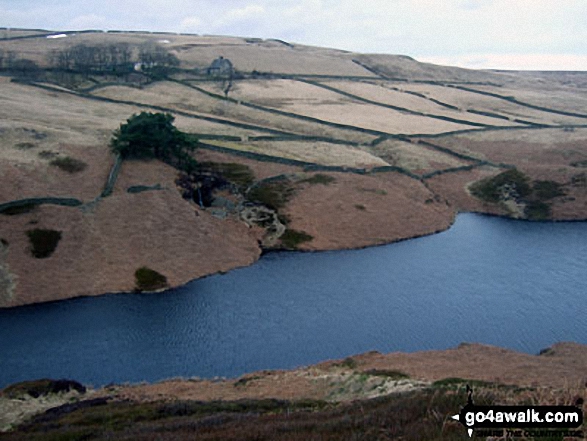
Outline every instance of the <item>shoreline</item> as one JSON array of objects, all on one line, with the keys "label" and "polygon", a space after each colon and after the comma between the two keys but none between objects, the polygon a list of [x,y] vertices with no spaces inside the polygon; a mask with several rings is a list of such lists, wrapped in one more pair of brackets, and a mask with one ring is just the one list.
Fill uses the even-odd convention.
[{"label": "shoreline", "polygon": [[[466,338],[456,340],[456,339],[446,345],[441,347],[440,349],[437,347],[422,349],[422,347],[413,349],[401,349],[403,347],[408,347],[400,344],[395,344],[387,348],[387,350],[396,350],[393,348],[399,348],[405,353],[413,353],[435,351],[447,351],[453,349],[455,344],[462,341],[466,339]],[[118,304],[119,301],[124,305],[139,305],[144,303],[146,305],[153,302],[157,303],[161,302],[165,303],[167,300],[162,298],[158,298],[155,300],[151,300],[151,297],[147,298],[146,297],[133,299],[128,297],[126,293],[117,293],[111,293],[109,294],[123,296],[130,300],[120,300],[124,298],[116,299],[110,304]],[[472,215],[474,216],[467,216],[467,218],[469,223],[466,225],[490,226],[492,225],[496,227],[500,225],[506,225],[500,221],[502,220],[490,221],[492,220],[480,221],[478,217],[478,213],[460,213],[458,214]],[[511,350],[527,354],[528,355],[538,355],[540,350],[544,349],[541,344],[539,348],[535,343],[534,345],[530,345],[531,350],[526,351],[522,349],[514,348],[504,350]],[[228,378],[235,378],[243,372],[247,372],[255,370],[259,368],[258,366],[251,365],[243,371],[234,370],[230,373]],[[381,344],[371,344],[364,346],[361,350],[377,349],[381,350],[386,347],[385,345],[381,346]],[[507,339],[505,340],[499,340],[499,344],[500,344],[502,348],[511,348],[507,344]],[[193,292],[189,292],[188,290],[184,290],[181,294],[178,293],[179,296],[184,296],[189,297]],[[557,341],[546,340],[544,346],[551,345],[555,345]],[[289,366],[285,365],[284,369],[298,369],[301,367],[295,365],[293,366]],[[475,342],[488,342],[482,338],[478,338],[473,340],[468,340]],[[583,227],[579,225],[578,229],[572,228],[572,231],[577,232],[583,231]],[[141,293],[149,296],[163,294],[160,292],[158,293]],[[162,377],[156,380],[152,379],[147,381],[162,381],[167,377]],[[16,313],[26,311],[26,310],[17,309],[19,310],[15,310],[15,315]],[[174,297],[169,299],[172,305],[174,304]],[[550,228],[547,230],[556,234],[554,229]],[[213,378],[214,371],[210,376],[204,378]],[[297,261],[298,257],[297,259],[292,256],[292,261]],[[108,304],[108,302],[105,298],[105,302],[99,304]],[[91,305],[90,303],[81,306],[85,307]],[[562,227],[564,231],[568,231],[566,227]],[[477,231],[482,233],[483,229],[478,229]],[[63,306],[66,308],[71,308],[74,306]],[[26,306],[33,307],[37,305],[24,305]],[[520,227],[525,231],[526,231],[526,227]],[[479,344],[477,343],[463,343],[466,344]],[[135,381],[144,381],[139,378]],[[355,251],[353,250],[340,250],[343,251]],[[504,217],[500,216],[490,216],[493,217]],[[303,259],[303,256],[300,256],[299,259]],[[511,219],[501,219],[506,221]],[[474,231],[476,230],[471,230],[467,229],[467,231]],[[325,358],[329,358],[327,353]],[[175,375],[171,373],[171,378]],[[581,341],[576,340],[578,344]],[[302,360],[303,364],[307,362]],[[221,373],[221,375],[226,375],[225,373]],[[366,254],[373,255],[372,253],[368,253]],[[6,309],[2,310],[3,314]],[[540,226],[538,230],[542,230]],[[343,260],[345,255],[342,255]],[[458,220],[456,217],[454,221]],[[29,309],[29,311],[35,311],[30,309]],[[377,252],[375,255],[379,255]],[[39,311],[43,311],[40,308]],[[350,350],[349,353],[353,353]],[[260,368],[263,368],[262,364]],[[238,296],[235,298],[238,299]],[[315,360],[310,361],[314,362]]]},{"label": "shoreline", "polygon": [[410,237],[400,238],[388,242],[354,247],[344,247],[333,249],[300,249],[296,250],[274,249],[262,249],[257,259],[248,264],[234,266],[226,270],[220,270],[191,279],[183,283],[152,291],[126,290],[104,292],[99,294],[75,295],[71,297],[59,299],[50,299],[45,301],[35,302],[12,306],[0,306],[0,311],[6,311],[18,308],[33,307],[37,305],[52,304],[70,300],[91,298],[101,296],[139,294],[144,294],[163,295],[167,292],[179,288],[184,287],[190,283],[210,277],[226,274],[231,271],[242,268],[247,268],[257,263],[262,257],[270,254],[285,253],[295,253],[299,254],[328,252],[335,251],[349,251],[393,245],[394,244],[439,234],[450,230],[456,221],[458,216],[462,214],[471,214],[475,215],[501,219],[509,221],[516,221],[543,224],[558,223],[574,223],[587,222],[587,218],[583,219],[560,219],[538,220],[515,218],[505,215],[476,211],[461,211],[456,212],[447,228],[441,229],[428,233],[415,235]]},{"label": "shoreline", "polygon": [[[152,382],[128,383],[112,383],[97,387],[80,384],[73,379],[61,380],[28,380],[10,384],[0,390],[0,433],[10,431],[34,416],[65,405],[72,406],[69,411],[77,409],[76,403],[92,402],[109,403],[165,403],[198,402],[202,403],[241,402],[245,400],[284,400],[290,403],[307,400],[315,400],[335,405],[347,403],[363,403],[375,399],[400,397],[409,392],[417,393],[441,387],[460,388],[470,384],[478,391],[486,387],[494,391],[502,389],[531,390],[544,399],[546,395],[579,396],[586,387],[583,367],[587,364],[587,345],[571,342],[559,342],[534,355],[477,343],[465,343],[443,350],[383,353],[372,351],[350,356],[343,359],[332,359],[292,369],[278,369],[254,371],[232,378],[175,377]],[[25,391],[39,386],[43,382],[58,382],[76,385],[76,391],[71,389],[58,393],[49,393],[38,397],[28,396]],[[21,390],[22,397],[11,398],[3,394],[5,390]]]}]

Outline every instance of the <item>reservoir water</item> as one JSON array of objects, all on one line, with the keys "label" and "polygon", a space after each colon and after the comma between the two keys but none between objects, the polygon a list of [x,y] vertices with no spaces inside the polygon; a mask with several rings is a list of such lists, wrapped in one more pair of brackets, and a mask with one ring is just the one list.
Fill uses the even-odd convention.
[{"label": "reservoir water", "polygon": [[259,369],[290,368],[373,350],[384,352],[444,349],[466,342],[479,342],[534,353],[559,341],[587,342],[587,223],[531,223],[462,213],[450,230],[439,234],[379,247],[358,250],[314,253],[270,253],[253,266],[198,280],[165,293],[112,295],[0,310],[0,387],[21,380],[39,378],[69,378],[97,386],[115,382],[154,381],[171,377],[231,377]]}]

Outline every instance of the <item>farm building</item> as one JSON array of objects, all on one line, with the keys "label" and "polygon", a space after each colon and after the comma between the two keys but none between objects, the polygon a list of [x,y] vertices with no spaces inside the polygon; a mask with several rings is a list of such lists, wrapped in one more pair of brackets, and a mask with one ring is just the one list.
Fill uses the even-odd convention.
[{"label": "farm building", "polygon": [[227,59],[221,56],[214,60],[207,70],[207,75],[215,77],[231,77],[233,73],[233,66],[230,60]]}]

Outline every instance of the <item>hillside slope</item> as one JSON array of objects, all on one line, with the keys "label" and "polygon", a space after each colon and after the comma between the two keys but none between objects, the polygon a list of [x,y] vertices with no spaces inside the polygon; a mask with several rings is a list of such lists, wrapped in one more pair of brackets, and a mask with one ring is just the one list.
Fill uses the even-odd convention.
[{"label": "hillside slope", "polygon": [[[267,249],[323,250],[369,246],[429,234],[448,228],[458,211],[472,211],[539,220],[587,220],[587,93],[583,87],[587,74],[500,72],[478,71],[420,63],[406,56],[357,54],[272,40],[187,35],[111,32],[66,32],[62,38],[46,38],[58,32],[6,31],[0,50],[10,55],[0,65],[0,252],[0,308],[138,288],[135,272],[144,266],[164,276],[168,287],[180,285],[191,279],[252,263]],[[187,177],[172,167],[157,161],[124,161],[110,196],[100,197],[116,160],[108,147],[113,131],[133,114],[143,111],[172,113],[178,128],[201,141],[194,157],[202,164],[197,176]],[[532,188],[530,196],[513,193],[490,179],[516,167]],[[193,196],[203,176],[214,176],[225,184],[215,186],[205,207]],[[34,235],[59,237],[48,256],[35,257]],[[475,190],[483,178],[499,194],[497,198]],[[225,73],[208,68],[228,64],[233,67]],[[146,62],[145,54],[163,61]]]}]

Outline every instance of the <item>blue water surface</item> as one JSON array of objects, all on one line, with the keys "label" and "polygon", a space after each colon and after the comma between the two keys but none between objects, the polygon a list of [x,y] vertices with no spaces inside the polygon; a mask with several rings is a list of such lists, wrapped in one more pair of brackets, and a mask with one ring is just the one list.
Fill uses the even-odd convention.
[{"label": "blue water surface", "polygon": [[116,382],[154,381],[171,377],[233,377],[253,370],[294,367],[372,350],[384,352],[444,349],[466,342],[479,342],[534,353],[559,341],[587,342],[587,223],[533,223],[462,213],[452,228],[443,233],[394,244],[360,250],[312,253],[269,253],[253,266],[194,281],[182,287],[157,294],[120,294],[0,310],[0,387],[29,378],[70,378],[96,386]]}]

